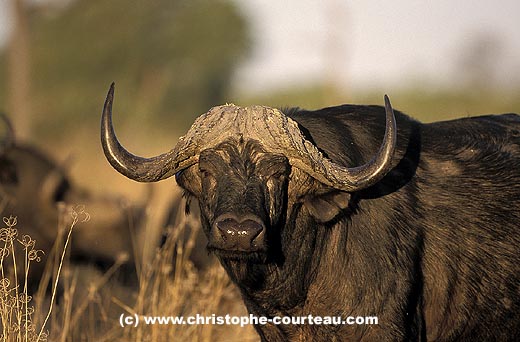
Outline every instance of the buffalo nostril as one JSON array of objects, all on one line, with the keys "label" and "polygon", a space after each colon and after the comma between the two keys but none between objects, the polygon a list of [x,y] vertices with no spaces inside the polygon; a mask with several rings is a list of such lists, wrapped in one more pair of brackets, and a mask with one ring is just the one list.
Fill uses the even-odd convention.
[{"label": "buffalo nostril", "polygon": [[217,223],[217,227],[221,233],[224,237],[237,238],[237,239],[241,238],[253,240],[263,229],[262,225],[258,223],[251,220],[247,220],[239,223],[235,220],[231,218],[227,218]]},{"label": "buffalo nostril", "polygon": [[255,240],[264,230],[263,224],[250,219],[239,222],[236,219],[227,217],[215,223],[222,241],[222,247],[227,248],[237,248],[243,250],[248,250],[259,247]]},{"label": "buffalo nostril", "polygon": [[263,229],[263,225],[259,223],[252,220],[246,220],[240,223],[240,229],[242,233],[242,234],[246,234],[251,236],[252,238],[253,239],[261,233]]}]

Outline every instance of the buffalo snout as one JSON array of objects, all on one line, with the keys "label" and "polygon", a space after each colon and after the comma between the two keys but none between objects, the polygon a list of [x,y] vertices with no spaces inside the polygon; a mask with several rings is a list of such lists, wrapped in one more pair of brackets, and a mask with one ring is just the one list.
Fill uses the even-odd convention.
[{"label": "buffalo snout", "polygon": [[265,250],[265,232],[266,228],[261,219],[253,215],[239,216],[232,214],[225,214],[218,217],[212,227],[210,239],[209,243],[211,247],[228,251],[247,252],[255,252]]}]

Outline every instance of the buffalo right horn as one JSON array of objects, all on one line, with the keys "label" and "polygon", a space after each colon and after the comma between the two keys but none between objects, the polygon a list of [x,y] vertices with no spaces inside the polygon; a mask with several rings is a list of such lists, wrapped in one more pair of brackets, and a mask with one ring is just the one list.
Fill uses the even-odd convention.
[{"label": "buffalo right horn", "polygon": [[122,174],[131,179],[142,182],[154,182],[169,177],[170,166],[173,157],[171,152],[165,153],[155,157],[149,158],[145,158],[134,155],[126,150],[119,142],[115,134],[112,123],[112,108],[115,84],[112,83],[106,98],[103,110],[101,126],[101,141],[105,156],[113,167]]}]

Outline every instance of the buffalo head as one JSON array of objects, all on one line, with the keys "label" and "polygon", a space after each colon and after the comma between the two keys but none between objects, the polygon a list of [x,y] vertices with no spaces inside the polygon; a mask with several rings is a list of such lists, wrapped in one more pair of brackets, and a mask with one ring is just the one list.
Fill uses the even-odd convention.
[{"label": "buffalo head", "polygon": [[144,158],[131,154],[119,143],[112,126],[112,108],[114,87],[112,83],[104,105],[101,130],[101,139],[105,155],[113,167],[127,177],[140,182],[155,182],[175,175],[177,182],[191,195],[197,198],[200,204],[202,225],[209,241],[208,247],[221,257],[228,259],[263,261],[278,254],[291,235],[281,231],[285,221],[290,221],[293,210],[304,207],[316,221],[325,222],[333,220],[348,204],[349,194],[374,185],[390,170],[396,142],[396,129],[395,118],[388,97],[385,97],[386,119],[385,135],[380,148],[369,162],[361,166],[347,167],[328,158],[313,143],[312,138],[292,119],[277,109],[263,106],[239,107],[231,104],[215,107],[199,117],[173,149],[156,157]]},{"label": "buffalo head", "polygon": [[[17,216],[20,231],[36,240],[38,248],[49,254],[54,244],[61,224],[71,224],[60,219],[64,214],[60,208],[65,208],[69,205],[84,205],[91,218],[81,229],[75,229],[73,234],[71,256],[83,260],[94,261],[104,266],[112,265],[121,253],[132,257],[134,253],[130,231],[131,227],[137,227],[144,216],[144,205],[127,205],[125,200],[119,196],[95,195],[74,184],[63,166],[54,161],[36,147],[16,142],[10,121],[5,116],[1,116],[7,130],[0,140],[0,216]],[[39,276],[34,272],[30,272],[34,277]],[[64,215],[66,220],[70,215]]]}]

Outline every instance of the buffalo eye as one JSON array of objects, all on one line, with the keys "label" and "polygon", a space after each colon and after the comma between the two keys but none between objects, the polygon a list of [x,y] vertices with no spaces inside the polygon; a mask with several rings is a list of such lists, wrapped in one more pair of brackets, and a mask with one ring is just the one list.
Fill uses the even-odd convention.
[{"label": "buffalo eye", "polygon": [[277,181],[283,180],[290,172],[290,168],[287,159],[284,157],[276,156],[262,161],[258,164],[258,168],[260,171],[260,177],[265,180],[269,180],[271,179]]},{"label": "buffalo eye", "polygon": [[283,180],[286,175],[286,174],[285,170],[281,170],[283,171],[279,171],[275,172],[268,177],[270,178],[278,181]]},{"label": "buffalo eye", "polygon": [[205,168],[199,168],[199,170],[200,174],[203,179],[206,178],[212,177],[213,175],[210,171]]},{"label": "buffalo eye", "polygon": [[285,173],[280,171],[281,172],[277,172],[266,174],[259,174],[259,178],[264,182],[271,181],[273,181],[277,182],[282,180],[285,175]]},{"label": "buffalo eye", "polygon": [[216,181],[215,174],[211,171],[208,169],[204,167],[199,167],[199,172],[202,183],[202,187],[206,189],[216,188]]}]

